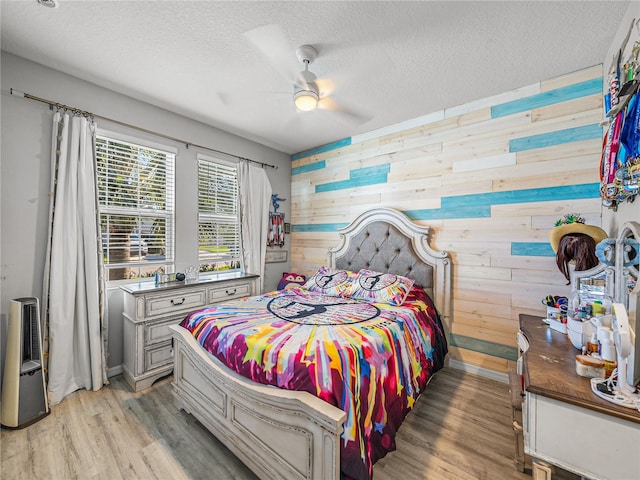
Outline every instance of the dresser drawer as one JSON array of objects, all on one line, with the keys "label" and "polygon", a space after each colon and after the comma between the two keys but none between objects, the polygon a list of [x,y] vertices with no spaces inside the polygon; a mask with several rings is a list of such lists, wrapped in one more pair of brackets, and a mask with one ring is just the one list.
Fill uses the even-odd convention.
[{"label": "dresser drawer", "polygon": [[189,311],[201,306],[205,305],[206,299],[206,289],[200,289],[198,290],[192,290],[173,293],[169,295],[157,296],[147,296],[145,304],[146,317],[168,314],[183,311]]},{"label": "dresser drawer", "polygon": [[172,353],[172,347],[170,342],[163,343],[165,344],[151,348],[145,348],[145,372],[153,369],[171,364],[173,360]]},{"label": "dresser drawer", "polygon": [[149,323],[145,325],[145,346],[169,340],[171,337],[170,325],[175,325],[181,322],[183,317],[181,315],[179,318],[156,323]]},{"label": "dresser drawer", "polygon": [[238,283],[221,287],[211,287],[208,291],[208,303],[214,303],[232,299],[246,297],[252,295],[252,283]]}]

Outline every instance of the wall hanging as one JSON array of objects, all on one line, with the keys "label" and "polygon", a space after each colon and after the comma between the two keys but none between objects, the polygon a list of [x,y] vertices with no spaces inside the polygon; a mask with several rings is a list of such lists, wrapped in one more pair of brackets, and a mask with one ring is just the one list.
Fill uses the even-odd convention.
[{"label": "wall hanging", "polygon": [[[603,140],[600,172],[602,205],[615,210],[620,203],[633,201],[638,194],[640,185],[640,102],[638,92],[640,88],[640,21],[633,20],[627,36],[613,60],[608,77],[608,91],[604,96],[604,107],[607,115],[603,125],[608,127]],[[622,57],[631,34],[634,30],[634,25],[639,37],[633,45],[629,56],[624,62]]]},{"label": "wall hanging", "polygon": [[278,194],[272,194],[271,199],[274,211],[269,213],[269,228],[267,240],[267,246],[273,247],[275,246],[282,247],[285,243],[285,221],[284,223],[285,213],[277,213],[277,211],[280,206],[279,202],[284,201],[286,199],[278,197]]}]

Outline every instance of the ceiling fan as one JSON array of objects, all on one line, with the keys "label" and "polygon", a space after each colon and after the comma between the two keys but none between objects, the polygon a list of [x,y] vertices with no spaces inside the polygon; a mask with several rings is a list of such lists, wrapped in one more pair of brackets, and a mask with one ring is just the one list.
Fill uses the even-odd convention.
[{"label": "ceiling fan", "polygon": [[309,111],[313,110],[317,107],[320,98],[316,75],[308,70],[309,65],[317,58],[317,51],[311,45],[302,45],[296,51],[296,55],[298,59],[304,66],[304,70],[299,73],[294,85],[294,91],[293,98],[295,106],[302,111]]},{"label": "ceiling fan", "polygon": [[334,91],[335,83],[327,78],[318,79],[316,75],[309,70],[309,66],[318,58],[318,51],[313,45],[303,45],[295,49],[295,56],[305,69],[294,73],[292,66],[292,49],[284,32],[278,25],[270,24],[247,31],[244,35],[267,59],[276,70],[293,85],[293,102],[297,110],[301,112],[309,112],[315,110],[324,110],[341,115],[351,122],[364,123],[372,117],[343,107],[332,98]]}]

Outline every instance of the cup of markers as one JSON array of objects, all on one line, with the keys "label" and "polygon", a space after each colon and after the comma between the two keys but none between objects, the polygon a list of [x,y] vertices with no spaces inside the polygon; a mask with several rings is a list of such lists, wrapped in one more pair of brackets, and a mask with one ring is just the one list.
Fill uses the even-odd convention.
[{"label": "cup of markers", "polygon": [[542,301],[543,305],[547,306],[547,318],[559,321],[566,323],[568,307],[568,298],[563,296],[556,296],[548,295]]}]

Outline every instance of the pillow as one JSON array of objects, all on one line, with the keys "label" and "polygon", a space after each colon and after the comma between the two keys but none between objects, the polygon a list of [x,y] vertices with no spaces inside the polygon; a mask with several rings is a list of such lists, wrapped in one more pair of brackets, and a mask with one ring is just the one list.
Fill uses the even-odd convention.
[{"label": "pillow", "polygon": [[399,306],[404,302],[414,283],[414,279],[392,274],[386,274],[364,269],[358,272],[357,276],[350,289],[346,294],[356,299],[366,300],[375,303],[382,303]]},{"label": "pillow", "polygon": [[301,286],[305,284],[306,276],[295,273],[290,273],[284,272],[282,277],[277,287],[277,290],[286,290],[297,286]]},{"label": "pillow", "polygon": [[345,292],[350,288],[356,275],[355,272],[344,270],[327,268],[323,266],[319,268],[315,274],[307,281],[303,287],[308,291],[320,293],[333,296],[344,296]]}]

